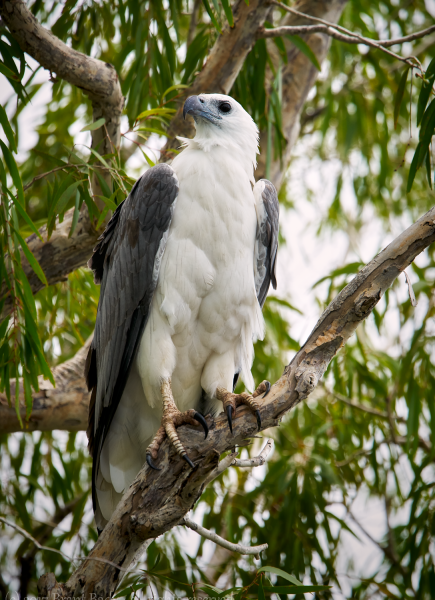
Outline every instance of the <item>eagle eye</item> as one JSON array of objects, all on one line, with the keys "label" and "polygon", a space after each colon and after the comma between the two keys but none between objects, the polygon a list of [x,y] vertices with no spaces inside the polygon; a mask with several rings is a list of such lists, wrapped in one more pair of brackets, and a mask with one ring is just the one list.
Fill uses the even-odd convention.
[{"label": "eagle eye", "polygon": [[219,108],[220,112],[227,113],[229,113],[231,110],[231,104],[228,102],[224,101],[219,104]]}]

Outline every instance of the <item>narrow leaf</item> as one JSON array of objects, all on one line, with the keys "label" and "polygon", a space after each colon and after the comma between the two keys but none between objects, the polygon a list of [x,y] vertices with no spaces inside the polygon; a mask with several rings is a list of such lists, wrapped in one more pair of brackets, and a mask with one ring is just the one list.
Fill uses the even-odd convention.
[{"label": "narrow leaf", "polygon": [[12,154],[2,140],[0,140],[0,144],[6,163],[8,167],[13,180],[15,186],[17,190],[18,198],[24,208],[25,205],[23,188],[21,179],[18,170],[16,163]]},{"label": "narrow leaf", "polygon": [[276,567],[265,566],[258,569],[257,573],[266,572],[272,573],[277,575],[297,585],[302,585],[302,583],[293,576]]},{"label": "narrow leaf", "polygon": [[101,118],[96,121],[84,127],[80,130],[80,132],[89,131],[93,131],[98,129],[103,126],[106,122],[106,118]]},{"label": "narrow leaf", "polygon": [[[166,89],[162,96],[162,99],[171,92],[175,90],[188,88],[186,87],[190,87],[184,84],[176,84],[178,85],[174,85],[170,86],[167,90]],[[171,110],[173,109],[168,109]]]},{"label": "narrow leaf", "polygon": [[209,3],[208,0],[202,0],[205,8],[216,30],[221,34],[222,34],[222,30],[215,17],[213,13]]},{"label": "narrow leaf", "polygon": [[314,53],[308,45],[300,36],[296,35],[286,35],[292,42],[314,65],[321,72],[321,67]]},{"label": "narrow leaf", "polygon": [[13,202],[16,208],[20,215],[26,223],[30,228],[32,232],[38,236],[41,241],[44,241],[39,231],[33,222],[30,217],[14,195],[7,188],[6,191]]},{"label": "narrow leaf", "polygon": [[400,80],[396,96],[394,107],[394,128],[396,128],[398,120],[400,109],[405,91],[408,74],[410,67],[407,65],[404,70]]},{"label": "narrow leaf", "polygon": [[[136,117],[136,121],[155,115],[168,115],[173,114],[177,111],[175,109],[167,108],[154,108],[142,112]],[[165,94],[172,89],[168,88],[167,92],[165,92]],[[172,86],[173,89],[177,86]]]},{"label": "narrow leaf", "polygon": [[17,148],[14,134],[8,118],[5,109],[0,104],[0,123],[2,126],[5,134],[11,146],[13,152],[17,153]]},{"label": "narrow leaf", "polygon": [[20,76],[15,73],[7,67],[4,63],[0,62],[0,72],[8,78],[19,82],[21,81]]},{"label": "narrow leaf", "polygon": [[234,19],[232,11],[229,2],[229,0],[221,0],[224,11],[228,22],[231,28],[232,27],[234,26]]},{"label": "narrow leaf", "polygon": [[428,101],[432,90],[434,80],[433,77],[429,80],[423,81],[418,100],[417,105],[417,126],[419,125],[423,117],[426,107]]},{"label": "narrow leaf", "polygon": [[44,285],[48,285],[47,280],[43,271],[33,253],[32,253],[24,239],[21,236],[14,228],[15,235],[16,235],[26,257],[30,265],[35,273]]},{"label": "narrow leaf", "polygon": [[296,586],[264,586],[264,591],[269,592],[276,594],[290,594],[305,593],[321,591],[325,591],[329,590],[333,586],[309,585],[300,585]]},{"label": "narrow leaf", "polygon": [[432,189],[432,184],[431,165],[431,154],[429,150],[426,155],[426,159],[425,161],[427,176],[428,182],[431,189]]},{"label": "narrow leaf", "polygon": [[262,578],[260,578],[259,585],[258,596],[258,600],[265,600],[265,595],[263,585]]}]

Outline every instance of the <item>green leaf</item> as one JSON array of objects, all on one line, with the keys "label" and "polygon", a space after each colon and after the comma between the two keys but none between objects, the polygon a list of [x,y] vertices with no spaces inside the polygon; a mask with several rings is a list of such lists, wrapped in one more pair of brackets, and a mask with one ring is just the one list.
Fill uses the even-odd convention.
[{"label": "green leaf", "polygon": [[429,105],[424,114],[421,121],[421,125],[419,134],[419,138],[422,142],[426,142],[428,146],[429,144],[434,132],[435,118],[435,98]]},{"label": "green leaf", "polygon": [[425,162],[427,175],[428,182],[431,189],[432,189],[432,185],[431,166],[431,154],[429,150],[426,154],[426,158]]},{"label": "green leaf", "polygon": [[5,110],[0,104],[0,123],[2,126],[5,134],[11,146],[13,152],[17,153],[17,148],[14,134]]},{"label": "green leaf", "polygon": [[15,73],[7,67],[4,63],[0,62],[0,72],[8,78],[18,82],[22,81],[21,80],[20,76]]},{"label": "green leaf", "polygon": [[417,126],[419,125],[423,117],[426,107],[428,101],[431,93],[434,81],[433,77],[427,81],[423,81],[418,100],[417,105]]},{"label": "green leaf", "polygon": [[101,227],[107,215],[110,210],[110,206],[108,206],[106,205],[103,209],[101,213],[97,222],[97,227],[96,225],[97,231]]},{"label": "green leaf", "polygon": [[60,196],[57,200],[55,204],[51,208],[50,212],[54,217],[55,211],[59,214],[62,213],[70,199],[77,189],[82,183],[86,181],[84,178],[83,180],[79,180],[74,182],[70,185],[67,188]]},{"label": "green leaf", "polygon": [[292,575],[291,575],[284,571],[275,567],[265,566],[258,569],[257,573],[267,572],[275,574],[297,585],[302,585],[302,583]]},{"label": "green leaf", "polygon": [[41,241],[44,241],[39,231],[34,224],[30,217],[15,196],[11,193],[9,189],[5,189],[11,199],[20,215],[26,223],[30,228],[32,232],[38,236]]},{"label": "green leaf", "polygon": [[18,231],[14,229],[15,235],[16,235],[26,257],[30,265],[35,273],[44,285],[48,285],[47,280],[43,271],[38,262],[25,241],[21,236]]},{"label": "green leaf", "polygon": [[259,585],[258,596],[258,600],[265,600],[265,595],[263,585],[262,578],[260,578]]},{"label": "green leaf", "polygon": [[326,591],[332,588],[332,586],[310,585],[299,585],[297,586],[264,586],[264,591],[276,594],[290,594],[305,593],[322,591]]},{"label": "green leaf", "polygon": [[21,203],[23,207],[25,206],[24,195],[22,183],[16,163],[12,154],[2,140],[0,140],[0,144],[6,163],[8,167],[13,180],[15,186],[17,190],[18,198]]},{"label": "green leaf", "polygon": [[292,35],[288,34],[287,36],[298,49],[310,60],[319,71],[321,71],[321,67],[314,53],[305,41],[298,35]]},{"label": "green leaf", "polygon": [[[167,108],[154,108],[142,112],[136,117],[136,121],[138,121],[154,115],[170,115],[175,113],[176,111],[175,109]],[[170,87],[169,90],[171,89]]]},{"label": "green leaf", "polygon": [[394,128],[396,128],[399,116],[400,109],[405,91],[408,74],[410,67],[411,66],[407,65],[404,70],[400,80],[396,96],[394,107]]},{"label": "green leaf", "polygon": [[229,0],[221,0],[224,11],[228,22],[231,28],[232,27],[234,26],[234,19],[232,11],[229,2]]},{"label": "green leaf", "polygon": [[105,118],[101,118],[96,121],[84,127],[79,131],[81,132],[88,131],[92,131],[96,130],[100,128],[106,123],[106,119]]},{"label": "green leaf", "polygon": [[208,1],[209,0],[202,0],[202,1],[207,12],[216,30],[221,34],[222,34],[222,30],[215,17]]},{"label": "green leaf", "polygon": [[73,234],[77,225],[80,213],[80,209],[83,202],[83,200],[80,195],[79,189],[77,189],[76,192],[75,207],[72,222],[70,231],[68,237],[70,238]]},{"label": "green leaf", "polygon": [[188,85],[184,84],[178,84],[170,86],[168,89],[166,89],[162,96],[162,101],[166,95],[175,90],[181,89],[185,89],[189,87]]},{"label": "green leaf", "polygon": [[423,163],[427,150],[427,146],[423,145],[422,142],[419,142],[415,151],[411,164],[408,176],[407,189],[407,194],[411,191],[414,179],[417,171]]},{"label": "green leaf", "polygon": [[151,133],[155,133],[161,136],[165,136],[167,135],[166,132],[160,129],[156,128],[141,127],[135,130],[136,131],[147,131]]}]

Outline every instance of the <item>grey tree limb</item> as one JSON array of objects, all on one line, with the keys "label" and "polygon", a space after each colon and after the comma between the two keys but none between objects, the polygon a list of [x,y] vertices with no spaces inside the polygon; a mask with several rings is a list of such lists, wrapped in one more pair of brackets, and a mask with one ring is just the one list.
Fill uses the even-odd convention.
[{"label": "grey tree limb", "polygon": [[232,543],[226,540],[217,534],[206,529],[200,525],[194,522],[185,516],[181,524],[196,532],[201,536],[228,550],[244,555],[254,555],[259,558],[260,553],[268,548],[268,544],[264,544],[262,545],[249,547],[239,543],[239,544]]},{"label": "grey tree limb", "polygon": [[[119,150],[120,142],[120,125],[124,101],[117,73],[112,65],[90,57],[69,47],[41,25],[28,8],[24,0],[0,0],[0,16],[22,49],[48,70],[69,83],[81,89],[89,98],[92,104],[94,121],[104,117],[105,125],[92,132],[92,145],[102,156]],[[48,241],[46,227],[41,228],[40,233],[44,241],[33,235],[27,240],[29,247],[40,263],[49,284],[64,280],[69,273],[85,264],[90,255],[100,233],[89,219],[87,208],[84,203],[75,232],[69,237],[74,208],[67,212],[62,223],[56,222],[56,229]],[[34,294],[44,286],[33,271],[22,252],[22,264]],[[98,179],[95,174],[91,180],[91,188],[97,206],[102,209],[104,205],[98,197],[104,195]],[[100,175],[111,188],[111,175],[105,170],[101,170]],[[6,300],[2,315],[8,314],[12,308],[12,303]]]},{"label": "grey tree limb", "polygon": [[[121,571],[114,564],[127,568],[144,543],[183,523],[185,516],[199,498],[212,472],[218,467],[220,454],[240,444],[244,444],[257,433],[256,418],[243,406],[237,412],[231,436],[224,413],[214,419],[208,415],[209,434],[206,440],[196,428],[189,426],[179,428],[180,439],[195,464],[195,469],[191,470],[166,440],[160,449],[159,458],[160,471],[150,470],[146,464],[123,497],[86,561],[78,568],[67,583],[61,585],[62,592],[58,599],[84,594],[87,599],[94,593],[105,598],[111,596],[120,581]],[[284,415],[312,393],[334,356],[353,334],[356,328],[372,311],[386,290],[400,274],[422,251],[435,241],[435,206],[406,230],[357,274],[325,310],[305,343],[286,368],[283,375],[273,386],[260,408],[262,430],[277,426]],[[99,557],[109,562],[98,562]]]}]

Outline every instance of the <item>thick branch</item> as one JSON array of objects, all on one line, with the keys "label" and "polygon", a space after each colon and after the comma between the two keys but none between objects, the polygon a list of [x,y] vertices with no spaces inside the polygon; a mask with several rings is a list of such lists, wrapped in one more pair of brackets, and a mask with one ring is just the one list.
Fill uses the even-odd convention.
[{"label": "thick branch", "polygon": [[[0,0],[0,15],[21,48],[52,73],[84,91],[89,97],[92,104],[94,121],[104,117],[105,121],[104,126],[92,132],[92,145],[102,156],[120,148],[120,124],[124,101],[117,74],[113,66],[100,60],[89,57],[69,47],[41,25],[27,7],[23,0]],[[84,204],[79,222],[72,236],[68,237],[71,226],[74,209],[66,213],[62,224],[56,223],[56,230],[48,243],[45,226],[40,230],[44,243],[33,235],[29,239],[29,245],[39,262],[50,284],[59,282],[75,269],[84,265],[91,254],[99,234],[95,229],[89,219],[87,208]],[[44,286],[36,276],[22,253],[22,264],[34,293]],[[93,175],[91,183],[92,191],[95,197],[104,195],[97,177]],[[111,175],[103,170],[99,173],[111,187]],[[2,315],[8,314],[13,306],[7,300]],[[98,207],[103,208],[101,201],[95,198]]]},{"label": "thick branch", "polygon": [[[83,374],[86,357],[91,337],[79,352],[70,360],[52,370],[56,385],[54,389],[51,383],[39,376],[39,392],[33,393],[33,409],[28,422],[26,423],[26,411],[23,388],[21,384],[19,392],[21,417],[26,431],[50,431],[56,429],[71,431],[86,430],[87,426],[89,406],[89,396]],[[0,434],[14,432],[22,430],[16,414],[15,407],[9,405],[5,394],[0,394]],[[11,394],[14,398],[15,392],[13,384]]]},{"label": "thick branch", "polygon": [[[186,426],[179,428],[181,441],[197,467],[191,470],[166,441],[161,445],[159,461],[160,471],[154,471],[145,466],[125,494],[89,556],[64,586],[64,596],[85,594],[88,599],[91,593],[108,598],[116,588],[121,572],[112,565],[91,560],[102,558],[127,568],[143,543],[182,523],[185,516],[200,496],[211,472],[215,470],[221,453],[243,443],[257,432],[256,418],[247,409],[239,408],[233,426],[233,436],[229,431],[225,416],[221,414],[215,419],[208,417],[209,433],[207,440],[197,428]],[[314,389],[337,351],[345,344],[360,322],[367,317],[395,278],[427,247],[435,240],[435,207],[404,232],[366,266],[334,300],[325,311],[306,342],[288,366],[279,381],[275,383],[260,409],[263,429],[276,426],[283,415],[307,397]]]}]

